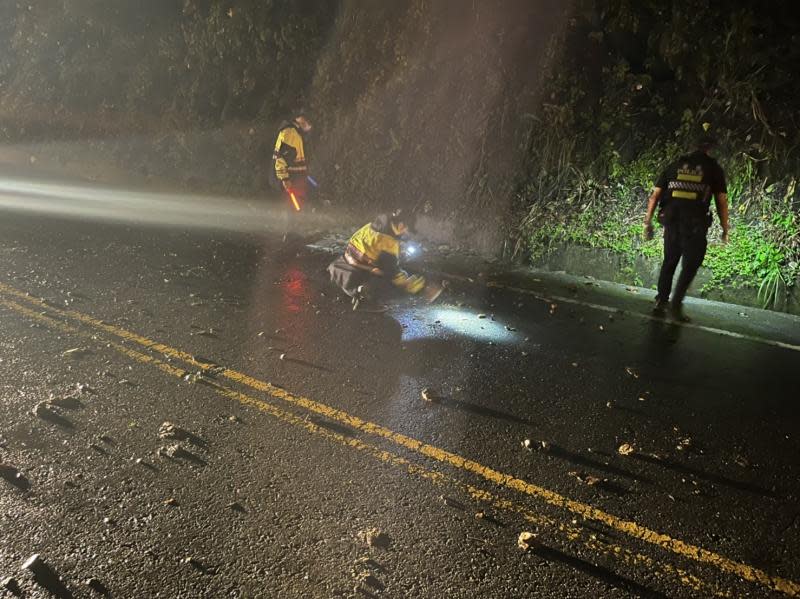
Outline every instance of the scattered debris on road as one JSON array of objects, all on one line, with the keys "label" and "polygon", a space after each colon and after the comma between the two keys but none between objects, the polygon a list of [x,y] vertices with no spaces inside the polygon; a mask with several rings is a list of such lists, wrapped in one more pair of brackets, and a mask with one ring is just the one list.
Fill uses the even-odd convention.
[{"label": "scattered debris on road", "polygon": [[682,451],[691,449],[693,446],[693,439],[690,437],[681,438],[676,446],[677,451]]},{"label": "scattered debris on road", "polygon": [[158,433],[158,438],[182,441],[191,440],[196,438],[196,436],[190,432],[180,427],[169,421],[164,421],[159,428]]},{"label": "scattered debris on road", "polygon": [[532,451],[532,444],[530,439],[526,439],[521,442],[522,447],[528,450],[528,451]]},{"label": "scattered debris on road", "polygon": [[517,541],[517,546],[524,551],[528,551],[536,546],[538,542],[537,539],[537,535],[533,533],[525,531],[519,534]]},{"label": "scattered debris on road", "polygon": [[607,479],[598,477],[590,474],[587,474],[576,471],[571,471],[567,473],[573,477],[579,482],[588,486],[594,486],[600,483],[607,482]]},{"label": "scattered debris on road", "polygon": [[374,547],[384,549],[388,548],[391,543],[390,537],[385,533],[376,528],[371,528],[360,531],[357,537],[370,547]]},{"label": "scattered debris on road", "polygon": [[169,498],[164,501],[164,505],[168,506],[169,507],[175,507],[179,506],[179,504],[177,500],[173,498]]},{"label": "scattered debris on road", "polygon": [[639,375],[638,372],[631,367],[626,365],[625,369],[628,375],[629,375],[635,379],[639,379]]},{"label": "scattered debris on road", "polygon": [[62,356],[71,358],[75,359],[79,359],[85,357],[92,352],[86,348],[78,347],[63,351]]}]

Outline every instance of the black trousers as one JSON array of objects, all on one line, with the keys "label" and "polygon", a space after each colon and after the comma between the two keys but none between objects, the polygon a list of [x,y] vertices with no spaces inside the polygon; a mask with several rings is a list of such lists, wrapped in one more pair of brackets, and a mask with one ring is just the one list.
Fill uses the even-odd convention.
[{"label": "black trousers", "polygon": [[366,271],[350,265],[343,257],[339,257],[330,264],[327,269],[331,277],[331,281],[351,297],[355,296],[359,286],[364,285],[368,288],[367,293],[370,299],[377,300],[387,299],[397,294],[397,290],[387,277],[373,275]]},{"label": "black trousers", "polygon": [[677,222],[665,226],[664,239],[664,258],[659,276],[657,300],[668,301],[671,293],[674,274],[679,262],[683,260],[681,271],[672,296],[672,305],[678,307],[682,304],[688,289],[704,259],[707,247],[706,233],[707,229],[703,224],[690,222],[686,223]]}]

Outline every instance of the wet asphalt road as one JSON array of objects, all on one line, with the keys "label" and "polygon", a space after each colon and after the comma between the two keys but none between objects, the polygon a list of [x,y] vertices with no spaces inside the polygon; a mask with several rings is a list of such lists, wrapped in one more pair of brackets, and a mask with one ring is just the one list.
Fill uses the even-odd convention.
[{"label": "wet asphalt road", "polygon": [[[50,596],[21,564],[36,553],[62,577],[61,596],[100,596],[85,583],[95,577],[115,597],[753,597],[797,596],[800,575],[799,352],[575,305],[552,304],[505,289],[456,281],[444,300],[430,307],[402,301],[385,314],[355,314],[326,279],[327,254],[309,249],[299,237],[283,244],[279,235],[133,226],[3,212],[0,226],[0,461],[19,470],[0,480],[0,578],[14,577],[27,597]],[[166,420],[191,433],[187,440],[160,439],[157,431]],[[31,414],[40,402],[67,398],[49,419]],[[358,534],[374,528],[385,534],[389,546],[369,546]],[[516,546],[519,533],[538,534],[531,551]],[[179,441],[181,450],[173,457],[158,454]],[[420,399],[426,387],[436,401]]]}]

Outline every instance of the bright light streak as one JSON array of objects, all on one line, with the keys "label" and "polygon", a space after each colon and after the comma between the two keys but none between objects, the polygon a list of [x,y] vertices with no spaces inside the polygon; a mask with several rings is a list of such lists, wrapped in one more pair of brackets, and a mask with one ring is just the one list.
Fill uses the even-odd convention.
[{"label": "bright light streak", "polygon": [[293,204],[296,211],[299,212],[301,208],[293,192],[290,192],[290,196]]},{"label": "bright light streak", "polygon": [[97,185],[0,178],[0,210],[8,210],[91,221],[104,221],[175,227],[192,227],[252,232],[264,231],[265,224],[279,221],[283,211],[277,203],[273,206],[263,201],[249,201],[245,199],[222,196],[141,191]]}]

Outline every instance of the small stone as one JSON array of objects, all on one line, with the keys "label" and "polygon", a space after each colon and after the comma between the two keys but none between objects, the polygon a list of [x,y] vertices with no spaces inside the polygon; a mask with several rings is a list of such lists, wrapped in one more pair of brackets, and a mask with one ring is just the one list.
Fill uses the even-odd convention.
[{"label": "small stone", "polygon": [[606,407],[610,409],[613,408],[613,403],[612,401],[608,401],[606,404]]},{"label": "small stone", "polygon": [[108,590],[102,582],[95,578],[88,578],[86,582],[87,587],[99,594],[104,595],[108,595]]},{"label": "small stone", "polygon": [[480,314],[478,314],[477,317],[479,319],[486,319],[487,317],[487,315],[482,313]]},{"label": "small stone", "polygon": [[195,435],[185,429],[181,428],[169,421],[165,421],[160,427],[158,432],[158,436],[163,439],[166,439],[182,441],[196,439]]},{"label": "small stone", "polygon": [[182,560],[183,563],[188,565],[198,570],[205,572],[206,568],[201,562],[192,556],[188,556]]},{"label": "small stone", "polygon": [[239,423],[242,421],[241,420],[238,416],[232,415],[228,417],[228,421],[234,423]]},{"label": "small stone", "polygon": [[179,504],[177,500],[173,498],[169,498],[164,501],[164,505],[171,507],[177,507]]},{"label": "small stone", "polygon": [[636,451],[633,445],[626,443],[624,443],[618,447],[618,453],[625,456],[633,454]]},{"label": "small stone", "polygon": [[286,355],[287,354],[284,353],[280,354],[279,358],[280,360],[284,360],[286,359]]},{"label": "small stone", "polygon": [[599,328],[599,331],[603,332],[605,329],[603,325],[599,325],[598,330]]},{"label": "small stone", "polygon": [[236,502],[232,502],[227,505],[228,509],[238,512],[242,513],[246,512],[246,509],[240,503]]},{"label": "small stone", "polygon": [[528,551],[532,548],[534,548],[537,542],[537,535],[533,533],[525,531],[519,534],[517,543],[518,547],[524,551]]},{"label": "small stone", "polygon": [[171,444],[173,445],[163,446],[157,452],[159,456],[171,458],[176,458],[183,457],[189,454],[180,444]]},{"label": "small stone", "polygon": [[427,402],[432,402],[436,401],[437,397],[432,390],[428,388],[424,388],[421,392],[421,399]]},{"label": "small stone", "polygon": [[634,378],[637,379],[639,378],[639,374],[631,367],[627,365],[625,369],[627,373],[628,374]]},{"label": "small stone", "polygon": [[371,528],[359,532],[359,538],[370,547],[376,547],[385,549],[389,547],[391,540],[388,535],[376,528]]},{"label": "small stone", "polygon": [[8,481],[12,481],[16,479],[19,475],[19,471],[14,467],[8,464],[0,463],[0,478],[4,479]]},{"label": "small stone", "polygon": [[112,518],[108,517],[106,517],[103,519],[103,523],[108,526],[112,526],[115,525],[116,521]]},{"label": "small stone", "polygon": [[39,554],[34,554],[23,564],[22,568],[36,574],[37,572],[41,572],[45,565]]},{"label": "small stone", "polygon": [[527,449],[528,451],[532,451],[532,447],[531,446],[532,444],[530,439],[524,439],[521,444],[523,448]]},{"label": "small stone", "polygon": [[69,358],[78,359],[86,356],[90,353],[89,349],[77,347],[64,351],[62,355]]},{"label": "small stone", "polygon": [[486,515],[484,511],[480,511],[475,514],[475,518],[480,520],[484,519]]}]

